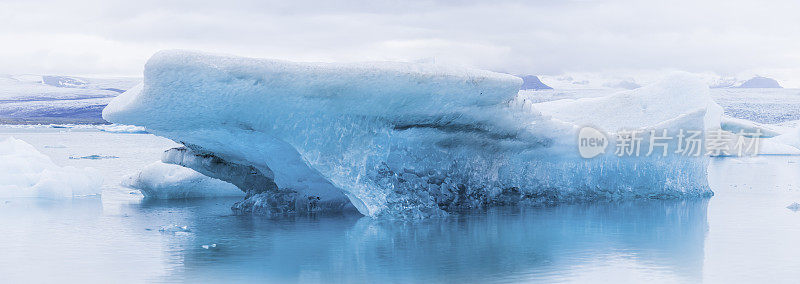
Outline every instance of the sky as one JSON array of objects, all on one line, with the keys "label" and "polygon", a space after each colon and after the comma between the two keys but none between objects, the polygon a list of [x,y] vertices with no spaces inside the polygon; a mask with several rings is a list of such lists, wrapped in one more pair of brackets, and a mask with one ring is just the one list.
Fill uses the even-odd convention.
[{"label": "sky", "polygon": [[556,75],[577,72],[643,72],[647,70],[679,70],[719,74],[723,76],[769,76],[786,83],[800,85],[800,0],[759,1],[634,1],[624,0],[522,1],[510,0],[488,1],[370,1],[366,0],[328,1],[295,0],[291,1],[158,1],[152,0],[130,1],[109,0],[33,1],[0,0],[0,73],[129,76],[140,76],[145,62],[156,51],[164,49],[187,49],[254,57],[304,61],[346,62],[359,61],[434,61],[516,74]]}]

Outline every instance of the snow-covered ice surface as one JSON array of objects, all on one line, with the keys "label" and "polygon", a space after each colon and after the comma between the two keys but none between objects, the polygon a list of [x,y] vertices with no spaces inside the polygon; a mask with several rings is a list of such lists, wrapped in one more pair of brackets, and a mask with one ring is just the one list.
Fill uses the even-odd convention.
[{"label": "snow-covered ice surface", "polygon": [[745,89],[726,88],[722,89],[712,89],[712,95],[717,102],[725,108],[726,115],[738,118],[766,124],[777,124],[792,121],[800,120],[800,89],[777,89],[773,88],[753,89]]},{"label": "snow-covered ice surface", "polygon": [[139,78],[94,78],[55,76],[25,75],[6,75],[0,74],[0,123],[39,123],[43,124],[56,123],[105,123],[100,114],[102,110],[111,99],[140,82]]},{"label": "snow-covered ice surface", "polygon": [[768,124],[763,124],[743,119],[726,116],[722,118],[721,124],[721,128],[733,133],[745,132],[750,133],[760,132],[762,138],[769,138],[781,135],[782,134],[791,130],[793,128],[778,125]]},{"label": "snow-covered ice surface", "polygon": [[34,146],[13,137],[0,138],[0,197],[35,197],[58,198],[68,198],[93,195],[99,194],[102,180],[95,169],[89,168],[80,169],[70,166],[61,167],[57,165],[47,156],[38,151]]},{"label": "snow-covered ice surface", "polygon": [[191,169],[176,165],[156,162],[147,166],[137,173],[127,176],[123,181],[122,185],[132,188],[140,190],[146,198],[167,199],[195,198],[227,196],[244,196],[244,192],[237,187],[229,183],[216,179],[205,176]]},{"label": "snow-covered ice surface", "polygon": [[533,106],[545,115],[580,126],[592,126],[608,132],[616,132],[620,130],[632,130],[659,125],[682,116],[694,113],[699,111],[698,115],[703,117],[693,130],[701,130],[720,127],[720,121],[723,110],[712,98],[708,87],[700,80],[688,74],[674,74],[654,84],[633,90],[620,92],[606,96],[590,98],[566,99],[538,103]]},{"label": "snow-covered ice surface", "polygon": [[[518,96],[519,79],[510,75],[427,64],[389,63],[346,64],[313,64],[208,55],[190,52],[168,51],[155,54],[146,64],[144,83],[116,98],[104,111],[104,118],[112,122],[145,126],[151,133],[184,143],[196,157],[209,156],[242,167],[252,166],[265,176],[272,176],[279,189],[298,194],[288,199],[341,202],[345,195],[359,211],[368,216],[388,215],[415,218],[441,214],[445,211],[494,205],[525,203],[547,203],[601,198],[640,197],[660,197],[711,194],[706,181],[706,158],[618,159],[609,153],[598,160],[586,160],[579,158],[576,144],[577,122],[544,118],[524,96]],[[662,114],[654,110],[641,113],[637,128],[655,127],[704,129],[719,125],[720,108],[710,102],[707,87],[683,74],[673,81],[635,91],[647,104],[668,109]],[[606,120],[604,109],[597,105],[592,110],[597,119]],[[686,100],[666,100],[655,95],[681,96]],[[609,101],[604,107],[626,105],[620,101]]]},{"label": "snow-covered ice surface", "polygon": [[784,134],[769,139],[769,141],[774,142],[777,144],[781,144],[790,146],[795,148],[800,149],[800,128],[794,128],[787,130]]},{"label": "snow-covered ice surface", "polygon": [[[709,90],[711,96],[716,103],[723,107],[724,113],[721,119],[721,128],[732,133],[737,133],[741,131],[752,133],[759,130],[764,138],[776,138],[763,140],[760,145],[760,154],[795,155],[800,154],[800,136],[797,135],[800,124],[800,89],[785,89],[763,88],[744,89],[734,88],[714,88]],[[555,105],[564,104],[558,100],[571,100],[607,97],[621,91],[614,89],[569,89],[566,90],[520,91],[520,95],[533,102]]]},{"label": "snow-covered ice surface", "polygon": [[[712,88],[710,93],[715,102],[724,108],[724,115],[763,124],[777,125],[786,124],[790,127],[797,125],[796,121],[800,119],[800,89],[788,89],[760,88],[750,89],[728,88]],[[621,91],[617,89],[558,89],[554,90],[524,90],[519,93],[533,102],[537,103],[565,99],[572,99],[608,96]]]}]

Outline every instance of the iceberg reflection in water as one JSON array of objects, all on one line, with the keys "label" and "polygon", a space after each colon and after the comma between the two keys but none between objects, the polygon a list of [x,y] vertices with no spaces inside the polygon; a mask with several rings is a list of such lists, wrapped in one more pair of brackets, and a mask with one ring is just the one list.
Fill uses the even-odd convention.
[{"label": "iceberg reflection in water", "polygon": [[230,215],[231,198],[167,201],[119,202],[124,197],[108,194],[100,198],[64,200],[16,199],[0,204],[3,225],[0,229],[0,241],[5,245],[0,260],[0,272],[7,281],[90,281],[94,279],[118,279],[133,282],[297,282],[483,282],[583,280],[601,279],[636,281],[647,279],[695,282],[703,278],[704,241],[708,228],[706,214],[708,199],[672,200],[651,200],[569,205],[541,208],[497,208],[484,212],[463,213],[443,219],[432,219],[416,222],[396,222],[349,215],[271,219],[249,215]]},{"label": "iceberg reflection in water", "polygon": [[[435,219],[416,222],[395,222],[351,215],[273,219],[249,216],[229,216],[228,203],[217,200],[170,202],[146,202],[140,206],[134,206],[130,214],[142,226],[155,223],[153,219],[161,217],[161,223],[186,224],[190,230],[189,236],[162,235],[167,258],[176,261],[174,269],[161,280],[172,281],[244,281],[269,280],[277,282],[338,282],[343,281],[398,282],[471,282],[592,279],[594,273],[608,279],[632,280],[645,278],[699,281],[702,277],[705,235],[708,229],[706,214],[708,199],[685,200],[645,200],[609,203],[566,205],[543,208],[498,208],[485,212],[466,213],[446,219]],[[178,219],[163,218],[165,212],[185,211]],[[641,268],[643,274],[630,273]]]}]

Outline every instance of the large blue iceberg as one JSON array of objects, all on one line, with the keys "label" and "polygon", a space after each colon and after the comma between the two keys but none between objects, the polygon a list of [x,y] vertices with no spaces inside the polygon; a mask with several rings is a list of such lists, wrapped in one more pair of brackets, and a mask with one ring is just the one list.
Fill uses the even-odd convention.
[{"label": "large blue iceberg", "polygon": [[[651,198],[710,195],[706,174],[708,156],[688,157],[676,155],[641,157],[617,157],[612,148],[592,159],[581,158],[577,146],[578,131],[587,124],[643,129],[697,129],[718,128],[721,109],[709,99],[708,88],[698,79],[679,73],[663,83],[592,101],[570,101],[540,106],[551,113],[543,112],[518,92],[522,80],[511,75],[432,64],[406,63],[367,63],[355,64],[303,63],[214,55],[183,51],[161,51],[146,63],[143,83],[119,96],[103,112],[103,117],[110,122],[145,126],[149,131],[185,145],[166,152],[162,161],[189,167],[201,173],[236,185],[248,195],[232,208],[239,212],[261,212],[270,214],[357,210],[365,215],[416,218],[443,215],[453,211],[497,205],[532,204],[638,197]],[[620,129],[601,129],[611,134]]]}]

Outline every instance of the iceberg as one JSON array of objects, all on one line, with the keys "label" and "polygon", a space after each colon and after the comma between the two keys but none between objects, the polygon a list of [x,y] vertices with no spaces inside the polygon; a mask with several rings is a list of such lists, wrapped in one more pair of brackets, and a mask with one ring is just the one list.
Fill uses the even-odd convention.
[{"label": "iceberg", "polygon": [[172,225],[162,226],[158,231],[162,233],[163,234],[170,235],[174,235],[187,236],[192,234],[192,230],[187,227],[189,226],[181,226],[173,224]]},{"label": "iceberg", "polygon": [[124,125],[112,124],[110,125],[96,125],[97,129],[104,132],[115,133],[143,134],[148,133],[144,127],[129,125]]},{"label": "iceberg", "polygon": [[623,129],[636,129],[656,125],[685,115],[696,114],[703,117],[702,121],[697,121],[696,130],[703,130],[707,128],[719,128],[723,110],[711,97],[709,89],[705,83],[697,77],[688,73],[676,72],[653,84],[633,90],[620,92],[607,96],[592,98],[568,99],[539,103],[535,105],[536,109],[548,116],[576,125],[591,125],[605,130],[614,132]]},{"label": "iceberg", "polygon": [[6,198],[13,197],[34,197],[57,198],[67,198],[100,194],[101,190],[102,180],[96,170],[90,168],[82,169],[68,166],[64,167],[57,166],[49,157],[39,152],[31,145],[21,140],[10,137],[0,141],[0,197]]},{"label": "iceberg", "polygon": [[768,150],[770,150],[769,154],[784,154],[795,155],[800,154],[800,127],[796,127],[788,130],[784,133],[780,135],[766,139],[765,140],[770,147]]},{"label": "iceberg", "polygon": [[[198,172],[234,184],[247,193],[245,199],[232,208],[238,212],[284,213],[357,210],[364,215],[415,218],[441,216],[457,210],[509,204],[544,204],[605,198],[698,196],[711,194],[706,177],[707,157],[658,156],[635,158],[617,157],[610,151],[590,160],[579,156],[577,135],[585,122],[611,129],[615,126],[718,129],[721,110],[708,96],[708,87],[683,74],[677,86],[666,83],[641,88],[623,95],[590,102],[580,100],[540,106],[551,113],[545,114],[518,90],[523,82],[517,77],[493,72],[423,63],[303,63],[208,54],[184,51],[161,51],[146,63],[143,83],[114,99],[103,111],[103,118],[114,123],[143,126],[151,133],[179,142],[185,146],[167,151],[161,161],[191,168]],[[626,114],[613,111],[632,111],[625,122]],[[635,108],[652,105],[652,110]]]},{"label": "iceberg", "polygon": [[138,173],[125,177],[122,182],[122,185],[134,189],[140,190],[146,198],[161,199],[175,199],[230,196],[244,196],[244,193],[237,187],[229,183],[203,175],[194,170],[177,165],[155,162],[145,167]]},{"label": "iceberg", "polygon": [[744,132],[760,132],[763,138],[769,138],[778,136],[782,134],[788,130],[779,126],[764,124],[759,123],[743,119],[731,117],[723,116],[721,122],[721,128],[725,130],[733,133]]}]

